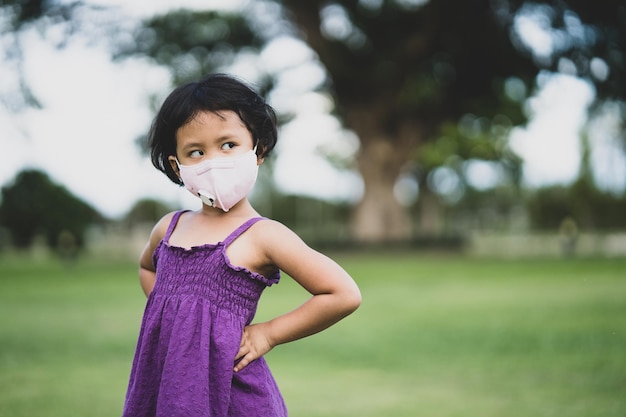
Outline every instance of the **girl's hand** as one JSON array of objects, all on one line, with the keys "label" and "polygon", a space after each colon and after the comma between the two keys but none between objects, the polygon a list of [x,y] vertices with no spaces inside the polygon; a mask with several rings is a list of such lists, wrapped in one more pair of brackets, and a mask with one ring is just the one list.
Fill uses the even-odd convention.
[{"label": "girl's hand", "polygon": [[236,372],[240,371],[253,361],[268,353],[274,346],[270,341],[268,335],[268,329],[269,325],[266,323],[259,323],[244,327],[240,348],[235,358],[235,362],[240,361],[234,366],[234,371]]}]

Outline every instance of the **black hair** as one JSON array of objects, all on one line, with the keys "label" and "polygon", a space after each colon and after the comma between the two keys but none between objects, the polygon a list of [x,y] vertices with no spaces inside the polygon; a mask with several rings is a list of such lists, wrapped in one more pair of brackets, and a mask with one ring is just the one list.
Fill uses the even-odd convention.
[{"label": "black hair", "polygon": [[251,134],[258,158],[266,157],[272,150],[276,144],[277,138],[277,127],[275,111],[260,95],[244,82],[225,74],[212,74],[202,79],[175,88],[165,100],[152,124],[148,138],[152,164],[176,184],[183,185],[181,181],[169,162],[168,157],[176,154],[176,134],[179,128],[193,120],[199,112],[208,111],[214,113],[222,111],[233,111],[239,116]]}]

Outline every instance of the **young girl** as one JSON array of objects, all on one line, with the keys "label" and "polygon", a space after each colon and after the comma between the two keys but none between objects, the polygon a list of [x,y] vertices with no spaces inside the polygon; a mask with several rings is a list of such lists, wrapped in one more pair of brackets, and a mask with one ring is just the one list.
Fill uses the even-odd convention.
[{"label": "young girl", "polygon": [[[133,364],[123,413],[123,417],[223,417],[230,416],[253,417],[287,416],[283,399],[263,356],[275,346],[314,334],[332,325],[358,308],[362,299],[357,285],[338,264],[308,246],[283,224],[259,216],[246,197],[255,182],[258,168],[275,145],[277,137],[276,118],[273,109],[247,85],[229,76],[217,74],[175,89],[165,101],[154,122],[150,134],[151,159],[156,168],[200,198],[202,205],[199,210],[170,213],[157,223],[140,258],[139,276],[142,289],[148,297]],[[289,275],[313,295],[297,309],[266,322],[251,324],[263,289],[279,281],[280,270]]]}]

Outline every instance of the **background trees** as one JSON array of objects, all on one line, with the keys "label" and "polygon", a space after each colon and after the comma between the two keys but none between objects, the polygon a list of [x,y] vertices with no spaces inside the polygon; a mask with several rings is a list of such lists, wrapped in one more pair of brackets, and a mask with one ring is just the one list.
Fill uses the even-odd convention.
[{"label": "background trees", "polygon": [[[358,136],[362,145],[357,158],[360,173],[365,181],[365,194],[354,214],[354,230],[360,238],[367,240],[396,239],[406,238],[412,230],[406,209],[399,204],[393,193],[399,175],[411,167],[412,160],[419,163],[412,173],[418,182],[423,216],[420,228],[425,229],[435,220],[427,214],[438,211],[426,180],[432,169],[447,163],[451,156],[470,159],[515,160],[502,137],[489,134],[492,126],[505,129],[524,121],[519,98],[505,95],[505,84],[512,76],[529,91],[536,69],[532,62],[518,53],[513,47],[504,27],[495,18],[490,2],[478,0],[466,2],[440,0],[423,3],[399,2],[314,1],[310,2],[284,1],[305,40],[318,54],[328,72],[339,115]],[[474,137],[486,139],[473,141],[465,131],[456,128],[457,121],[465,115],[472,115],[487,125]],[[445,146],[427,145],[437,140]],[[332,21],[342,21],[342,25],[333,26]],[[518,178],[513,176],[509,181],[514,185]]]},{"label": "background trees", "polygon": [[[515,191],[519,185],[523,162],[509,147],[510,128],[523,124],[528,116],[527,100],[539,86],[538,75],[558,73],[579,77],[594,87],[595,100],[590,108],[591,117],[610,108],[624,116],[624,94],[626,17],[622,1],[610,0],[591,4],[582,0],[559,1],[539,0],[436,0],[424,1],[374,0],[298,1],[250,1],[245,9],[235,13],[181,10],[145,19],[131,31],[118,31],[111,35],[115,58],[143,56],[171,69],[174,84],[210,71],[225,70],[245,56],[263,52],[270,42],[280,36],[298,37],[307,43],[325,70],[326,80],[316,88],[333,96],[335,115],[359,136],[360,146],[356,160],[366,192],[351,214],[354,237],[368,242],[405,239],[416,233],[435,231],[446,206],[462,203],[464,196],[476,197],[467,168],[478,161],[488,161],[500,174],[498,187]],[[3,2],[4,7],[11,7],[15,30],[23,23],[60,21],[77,22],[72,13],[82,6],[80,2],[64,7],[36,2]],[[400,203],[397,198],[399,179],[419,188],[418,200]],[[270,72],[257,75],[262,88],[270,97],[280,74]],[[452,179],[459,184],[451,201],[439,185]],[[528,27],[541,35],[540,44],[528,36]],[[67,24],[69,34],[81,24]],[[467,207],[477,207],[474,199]]]},{"label": "background trees", "polygon": [[15,246],[22,249],[30,247],[36,237],[40,235],[44,236],[47,244],[50,248],[68,255],[83,247],[86,230],[90,225],[103,220],[99,213],[89,205],[72,194],[62,186],[54,183],[45,173],[35,170],[24,170],[17,175],[13,183],[1,188],[0,225],[7,229]]},{"label": "background trees", "polygon": [[[521,162],[507,145],[509,128],[525,121],[524,103],[534,88],[539,71],[558,71],[581,77],[596,87],[596,100],[592,108],[598,111],[606,101],[624,100],[624,57],[622,52],[625,41],[624,7],[614,0],[593,6],[583,1],[470,1],[436,0],[425,2],[376,1],[285,1],[278,2],[284,8],[280,15],[285,33],[302,38],[317,54],[328,74],[327,88],[335,100],[335,111],[344,123],[358,135],[361,145],[357,158],[358,168],[365,184],[365,194],[353,212],[354,236],[363,240],[391,240],[408,238],[414,229],[406,208],[400,205],[393,191],[400,175],[408,171],[418,183],[420,192],[421,230],[428,230],[440,208],[427,179],[436,169],[447,166],[449,173],[462,175],[462,162],[481,160],[496,161],[507,175],[500,182],[513,187],[519,185]],[[214,51],[224,41],[205,38],[194,46],[185,44],[197,24],[183,25],[190,18],[177,13],[148,20],[143,27],[156,32],[157,49],[138,48],[132,53],[144,53],[160,59],[163,50],[173,50],[163,38],[179,44],[177,60],[185,62],[195,55],[196,46],[210,44]],[[538,21],[550,39],[548,49],[535,49],[526,42],[520,28],[525,19]],[[206,26],[213,27],[216,16],[204,16]],[[232,45],[239,45],[238,31],[231,29],[234,35]],[[260,44],[248,40],[243,41],[254,47]],[[173,65],[175,75],[180,73],[179,66]],[[232,20],[224,19],[233,29]]]}]

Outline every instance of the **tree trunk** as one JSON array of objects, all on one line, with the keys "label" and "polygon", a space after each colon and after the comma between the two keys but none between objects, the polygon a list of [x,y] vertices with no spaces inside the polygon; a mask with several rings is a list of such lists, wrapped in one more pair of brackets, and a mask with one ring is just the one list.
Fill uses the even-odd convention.
[{"label": "tree trunk", "polygon": [[443,229],[442,218],[442,208],[436,195],[432,192],[426,189],[426,185],[424,180],[424,184],[420,184],[419,205],[420,211],[418,228],[419,228],[421,234],[427,236],[434,236],[441,235]]},{"label": "tree trunk", "polygon": [[362,140],[362,145],[358,160],[359,169],[365,185],[364,197],[356,207],[353,215],[352,228],[353,235],[359,242],[379,242],[408,240],[412,235],[412,222],[407,209],[399,204],[394,195],[394,186],[402,166],[408,158],[408,154],[395,149],[392,141],[383,138],[375,140]]},{"label": "tree trunk", "polygon": [[[408,209],[400,205],[394,195],[394,188],[398,175],[406,163],[412,159],[413,153],[423,136],[422,127],[413,115],[399,115],[397,109],[402,97],[404,83],[398,83],[400,90],[392,88],[382,88],[381,83],[386,80],[381,78],[372,81],[371,85],[355,87],[354,80],[356,68],[346,72],[346,61],[336,54],[343,49],[337,47],[336,40],[326,38],[321,31],[320,11],[326,2],[321,0],[284,0],[283,3],[290,12],[292,17],[302,31],[309,46],[314,49],[326,67],[333,82],[333,88],[337,97],[338,113],[346,126],[355,131],[362,145],[358,157],[358,167],[364,182],[365,190],[363,198],[355,208],[351,224],[353,237],[362,242],[381,242],[406,240],[413,236],[413,225]],[[376,59],[370,60],[352,56],[353,62],[368,62],[372,65],[376,65]]]},{"label": "tree trunk", "polygon": [[352,234],[355,239],[362,242],[378,242],[405,241],[413,237],[413,223],[408,209],[400,204],[394,194],[394,186],[402,169],[412,160],[413,152],[420,141],[422,132],[415,120],[397,120],[394,130],[385,129],[391,106],[383,98],[369,105],[353,106],[345,110],[345,120],[348,126],[353,129],[360,139],[361,146],[357,158],[358,167],[364,182],[364,196],[355,208],[352,220]]}]

